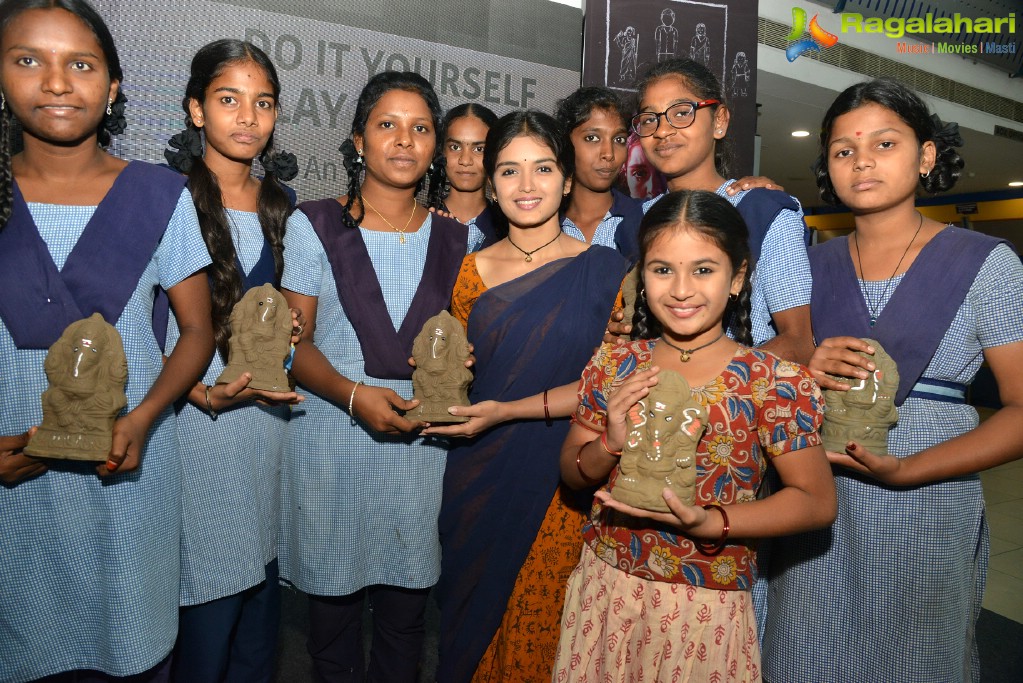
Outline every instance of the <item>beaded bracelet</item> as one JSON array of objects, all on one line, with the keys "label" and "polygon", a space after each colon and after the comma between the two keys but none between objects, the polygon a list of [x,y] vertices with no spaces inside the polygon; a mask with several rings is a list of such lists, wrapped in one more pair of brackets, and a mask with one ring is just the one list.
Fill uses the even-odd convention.
[{"label": "beaded bracelet", "polygon": [[212,387],[209,385],[205,385],[205,399],[208,413],[213,421],[217,420],[218,414],[213,408],[211,402],[210,395],[210,391]]},{"label": "beaded bracelet", "polygon": [[348,406],[348,411],[350,415],[352,424],[355,425],[356,423],[356,417],[354,414],[353,405],[354,407],[354,397],[358,386],[364,384],[363,380],[358,380],[353,386],[350,396]]},{"label": "beaded bracelet", "polygon": [[716,555],[722,551],[726,543],[730,529],[729,519],[725,510],[719,503],[715,503],[702,506],[706,511],[715,508],[719,511],[723,519],[723,526],[721,536],[715,543],[711,544],[696,540],[695,543],[701,552],[708,555]]}]

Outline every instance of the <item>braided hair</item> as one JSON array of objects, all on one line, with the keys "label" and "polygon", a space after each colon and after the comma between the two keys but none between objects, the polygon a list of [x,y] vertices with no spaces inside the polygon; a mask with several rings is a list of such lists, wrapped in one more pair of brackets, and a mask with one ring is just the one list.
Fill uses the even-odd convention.
[{"label": "braided hair", "polygon": [[652,314],[643,292],[642,276],[650,247],[659,236],[668,231],[692,230],[710,240],[728,256],[733,274],[746,267],[741,290],[735,298],[730,297],[723,316],[723,323],[726,329],[731,329],[739,343],[749,346],[753,345],[750,311],[751,294],[752,258],[748,243],[748,230],[740,213],[725,199],[712,192],[696,190],[685,190],[670,193],[654,204],[641,221],[639,236],[641,253],[640,262],[641,284],[633,321],[635,339],[650,339],[661,335],[664,327]]},{"label": "braided hair", "polygon": [[[197,212],[202,235],[212,260],[208,271],[211,283],[212,311],[216,343],[219,351],[226,359],[231,331],[229,322],[232,309],[242,296],[243,277],[236,267],[236,253],[219,183],[203,159],[202,133],[193,122],[189,111],[192,101],[204,103],[209,85],[229,66],[248,63],[258,66],[265,74],[272,87],[275,103],[280,96],[280,85],[277,73],[268,56],[253,44],[234,39],[223,39],[205,45],[194,56],[182,106],[186,114],[185,129],[171,138],[165,157],[171,166],[189,177],[188,183]],[[259,157],[265,172],[259,188],[257,212],[264,238],[271,249],[275,264],[275,277],[279,281],[283,268],[283,238],[287,219],[292,209],[290,199],[279,181],[293,178],[297,171],[294,155],[275,151],[273,132]]]},{"label": "braided hair", "polygon": [[[4,0],[0,5],[0,36],[4,32],[9,23],[25,11],[36,9],[62,9],[76,16],[95,36],[101,48],[110,80],[120,83],[124,80],[118,53],[111,34],[104,21],[92,6],[84,0]],[[13,174],[11,168],[12,147],[17,123],[8,105],[0,111],[0,231],[8,223],[13,207]],[[123,133],[127,126],[124,114],[127,99],[119,86],[117,94],[108,107],[109,113],[105,114],[97,130],[97,142],[105,147],[111,142],[111,135]]]},{"label": "braided hair", "polygon": [[893,112],[914,131],[919,145],[932,141],[936,148],[935,165],[927,175],[920,178],[920,186],[929,193],[943,192],[953,188],[966,164],[956,149],[964,144],[957,123],[943,123],[936,114],[930,114],[927,106],[915,92],[897,80],[889,78],[881,78],[851,86],[838,96],[829,108],[822,121],[820,135],[820,153],[813,167],[820,196],[825,201],[832,204],[840,203],[830,179],[827,150],[835,120],[839,117],[868,103],[877,104]]},{"label": "braided hair", "polygon": [[[344,206],[343,222],[347,227],[358,228],[365,214],[362,206],[361,189],[365,163],[360,150],[356,149],[353,139],[355,135],[364,136],[370,114],[382,97],[392,90],[403,90],[420,95],[429,108],[436,137],[436,150],[440,149],[442,122],[442,111],[437,94],[428,80],[416,72],[385,71],[372,76],[359,95],[353,119],[350,135],[339,147],[348,181],[347,190],[347,200]],[[421,191],[424,182],[433,185],[428,173],[420,182],[415,192]],[[433,163],[434,168],[443,163],[436,151]],[[359,203],[359,217],[355,217],[352,210]]]}]

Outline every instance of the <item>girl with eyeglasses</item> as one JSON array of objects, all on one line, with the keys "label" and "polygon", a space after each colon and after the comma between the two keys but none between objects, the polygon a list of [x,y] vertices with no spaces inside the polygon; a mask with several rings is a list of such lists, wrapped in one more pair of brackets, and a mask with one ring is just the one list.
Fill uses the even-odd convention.
[{"label": "girl with eyeglasses", "polygon": [[[754,343],[786,359],[802,363],[808,362],[813,350],[809,316],[811,278],[806,249],[808,235],[799,202],[785,193],[765,187],[742,191],[748,181],[727,180],[729,153],[727,136],[730,114],[719,80],[704,66],[687,58],[661,62],[646,73],[639,85],[639,112],[632,118],[631,129],[637,134],[649,162],[668,179],[668,192],[684,190],[710,190],[728,199],[742,214],[749,228],[751,253],[755,264],[750,313]],[[657,201],[659,196],[643,205],[646,211]]]}]

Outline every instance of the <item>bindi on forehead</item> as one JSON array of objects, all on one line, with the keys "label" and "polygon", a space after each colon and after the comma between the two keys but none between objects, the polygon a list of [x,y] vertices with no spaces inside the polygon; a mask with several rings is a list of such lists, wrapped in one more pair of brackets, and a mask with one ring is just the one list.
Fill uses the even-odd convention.
[{"label": "bindi on forehead", "polygon": [[856,131],[856,136],[858,137],[862,135],[862,132],[860,131]]}]

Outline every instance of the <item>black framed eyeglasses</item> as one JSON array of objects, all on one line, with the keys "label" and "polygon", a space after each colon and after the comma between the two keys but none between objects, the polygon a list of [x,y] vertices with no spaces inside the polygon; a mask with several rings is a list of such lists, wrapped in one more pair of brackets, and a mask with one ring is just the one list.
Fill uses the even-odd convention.
[{"label": "black framed eyeglasses", "polygon": [[676,129],[683,129],[689,127],[694,122],[696,113],[699,109],[721,103],[716,98],[697,102],[684,101],[675,103],[662,112],[640,112],[631,119],[631,128],[635,134],[641,137],[648,137],[655,133],[659,124],[659,119],[663,116],[669,125]]}]

